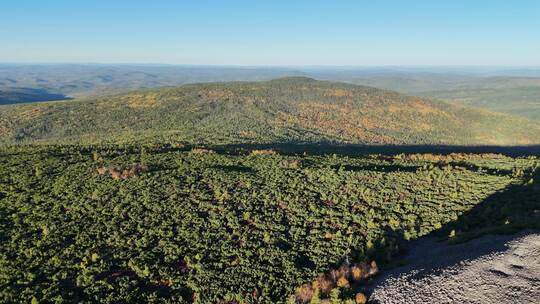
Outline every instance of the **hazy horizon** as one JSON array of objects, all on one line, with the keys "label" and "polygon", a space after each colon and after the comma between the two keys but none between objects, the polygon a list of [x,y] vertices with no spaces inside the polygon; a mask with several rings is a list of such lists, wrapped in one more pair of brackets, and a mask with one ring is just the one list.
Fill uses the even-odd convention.
[{"label": "hazy horizon", "polygon": [[535,69],[540,68],[540,64],[529,64],[499,65],[495,64],[477,65],[474,64],[462,65],[428,64],[423,65],[393,64],[383,65],[385,64],[362,64],[356,65],[352,64],[348,65],[318,64],[278,64],[274,65],[270,64],[198,64],[194,63],[140,62],[94,62],[90,61],[86,62],[68,61],[64,62],[30,61],[26,62],[22,61],[0,61],[0,65],[44,65],[72,65],[121,66],[162,66],[185,67],[219,67],[258,68],[294,68],[298,67],[305,68],[333,68],[356,69],[393,68],[427,69],[438,68],[446,68],[457,69],[466,68],[481,69],[504,68],[514,68]]}]

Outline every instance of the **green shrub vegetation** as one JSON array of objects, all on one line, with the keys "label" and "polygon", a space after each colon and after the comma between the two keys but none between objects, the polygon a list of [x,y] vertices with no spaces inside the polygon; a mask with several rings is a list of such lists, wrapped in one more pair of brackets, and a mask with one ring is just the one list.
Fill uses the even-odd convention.
[{"label": "green shrub vegetation", "polygon": [[[3,147],[0,154],[0,302],[71,302],[130,303],[141,302],[174,303],[282,303],[299,300],[296,295],[300,286],[312,286],[310,301],[327,298],[336,303],[353,303],[354,299],[365,300],[355,285],[368,270],[365,263],[374,260],[381,266],[390,262],[400,242],[438,231],[443,238],[460,239],[479,233],[476,227],[503,231],[538,227],[538,169],[540,161],[537,157],[509,157],[497,154],[459,154],[443,156],[430,154],[367,155],[288,153],[279,150],[247,149],[243,153],[214,146],[153,145],[48,145]],[[126,174],[126,178],[110,178],[117,171]]]},{"label": "green shrub vegetation", "polygon": [[[368,299],[362,286],[367,278],[395,262],[401,243],[432,233],[456,243],[490,232],[511,232],[526,228],[540,228],[539,158],[537,147],[527,145],[540,142],[540,125],[521,118],[446,104],[372,88],[303,78],[288,78],[270,81],[198,84],[84,100],[1,106],[0,115],[0,303],[34,303],[256,303],[365,303]],[[490,144],[525,145],[521,147],[448,147],[433,144]],[[432,145],[396,147],[391,144]],[[506,154],[482,153],[485,149]]]}]

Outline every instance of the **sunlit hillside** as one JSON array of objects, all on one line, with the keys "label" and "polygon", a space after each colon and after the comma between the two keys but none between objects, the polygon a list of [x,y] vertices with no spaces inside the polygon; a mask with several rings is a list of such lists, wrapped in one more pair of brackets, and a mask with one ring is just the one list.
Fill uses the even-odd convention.
[{"label": "sunlit hillside", "polygon": [[368,87],[296,77],[259,82],[235,82],[189,85],[144,91],[87,100],[6,106],[0,108],[0,126],[1,138],[4,143],[29,142],[81,142],[171,140],[196,143],[332,142],[370,144],[434,144],[497,145],[533,144],[540,142],[540,125],[522,118],[438,102],[423,98],[409,97],[390,91]]}]

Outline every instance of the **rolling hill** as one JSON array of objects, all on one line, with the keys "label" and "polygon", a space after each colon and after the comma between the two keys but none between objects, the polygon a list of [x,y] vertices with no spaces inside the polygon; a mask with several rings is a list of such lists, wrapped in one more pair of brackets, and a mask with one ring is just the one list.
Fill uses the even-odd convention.
[{"label": "rolling hill", "polygon": [[306,76],[321,80],[336,81],[387,89],[409,95],[438,99],[451,103],[477,107],[527,118],[538,121],[540,117],[540,101],[538,93],[540,89],[540,71],[534,67],[513,69],[498,67],[462,67],[458,68],[438,67],[425,68],[403,67],[255,67],[158,65],[49,64],[0,64],[0,105],[16,103],[59,100],[64,99],[96,98],[113,94],[127,93],[134,90],[157,88],[193,83],[233,81],[257,81],[268,80],[286,76]]},{"label": "rolling hill", "polygon": [[[55,94],[60,94],[75,98],[102,96],[113,94],[124,93],[137,89],[154,88],[192,83],[250,80],[250,81],[265,80],[292,75],[303,75],[299,72],[289,68],[240,67],[163,65],[93,64],[0,64],[0,91],[11,91],[15,88],[19,89],[30,88],[38,89]],[[20,99],[14,98],[12,103],[17,103]],[[30,102],[34,100],[26,100]]]},{"label": "rolling hill", "polygon": [[198,84],[142,91],[84,100],[5,106],[0,108],[0,137],[3,143],[30,142],[63,142],[152,141],[184,141],[196,143],[327,142],[369,144],[439,144],[462,145],[521,145],[540,143],[540,125],[522,118],[415,97],[405,96],[395,92],[364,86],[316,80],[303,77],[291,77],[261,82],[237,82]]},{"label": "rolling hill", "polygon": [[476,107],[498,112],[506,113],[519,116],[538,121],[540,120],[540,79],[534,70],[526,71],[521,71],[521,74],[514,74],[510,70],[494,72],[493,74],[486,72],[474,72],[458,69],[449,71],[441,70],[407,70],[401,71],[392,70],[388,71],[378,70],[371,73],[352,70],[346,71],[337,70],[310,74],[319,79],[325,79],[394,90],[400,93],[440,100],[450,103]]},{"label": "rolling hill", "polygon": [[[533,146],[507,147],[435,147],[430,144],[527,144],[540,142],[540,126],[523,118],[413,97],[371,87],[294,77],[268,81],[194,84],[77,100],[0,106],[0,143],[0,187],[0,303],[34,302],[147,303],[325,303],[366,303],[370,295],[367,288],[379,273],[401,262],[402,252],[415,240],[430,234],[453,243],[486,233],[509,233],[523,229],[538,229],[539,153]],[[384,144],[426,144],[427,154],[414,146],[388,147]]]},{"label": "rolling hill", "polygon": [[439,99],[447,102],[488,109],[494,111],[512,114],[528,118],[532,120],[540,121],[540,85],[535,85],[527,86],[526,85],[506,88],[468,88],[451,90],[435,91],[419,93],[416,95]]}]

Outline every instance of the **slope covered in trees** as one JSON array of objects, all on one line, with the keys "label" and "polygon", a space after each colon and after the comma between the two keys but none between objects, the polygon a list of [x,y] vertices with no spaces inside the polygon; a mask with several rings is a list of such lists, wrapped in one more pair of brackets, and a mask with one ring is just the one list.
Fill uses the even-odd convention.
[{"label": "slope covered in trees", "polygon": [[286,155],[277,151],[261,150],[237,154],[192,147],[142,146],[74,146],[17,146],[0,148],[0,276],[0,303],[66,303],[79,302],[90,303],[314,303],[321,298],[342,298],[331,303],[354,303],[350,299],[361,299],[366,276],[376,273],[376,264],[382,267],[393,263],[402,242],[438,231],[442,237],[454,240],[465,239],[475,234],[499,230],[508,232],[526,228],[539,228],[538,171],[540,160],[534,156],[513,158],[497,154],[399,155]]},{"label": "slope covered in trees", "polygon": [[[366,280],[394,263],[403,243],[434,232],[454,242],[489,232],[510,232],[526,228],[537,228],[539,147],[455,147],[451,147],[365,146],[361,144],[526,144],[539,142],[539,125],[524,119],[437,102],[370,87],[313,80],[308,78],[290,78],[261,82],[239,82],[190,85],[83,100],[0,106],[0,138],[5,145],[0,146],[0,261],[0,302],[64,302],[245,303],[314,303],[331,298],[333,303],[366,303]],[[443,154],[426,154],[426,149]]]},{"label": "slope covered in trees", "polygon": [[512,116],[401,95],[395,92],[362,86],[316,80],[300,77],[294,77],[261,82],[235,82],[189,85],[62,103],[58,102],[0,107],[0,137],[3,143],[28,142],[81,142],[169,140],[197,143],[328,142],[371,144],[454,144],[473,145],[477,144],[498,145],[531,144],[540,143],[540,126],[536,123]]},{"label": "slope covered in trees", "polygon": [[538,93],[540,89],[540,72],[534,67],[513,68],[489,67],[433,67],[429,68],[397,67],[255,67],[190,66],[172,65],[136,65],[64,64],[42,65],[0,64],[0,104],[8,104],[24,102],[51,101],[70,97],[78,99],[124,93],[139,89],[157,88],[192,83],[199,83],[221,81],[261,81],[287,76],[306,76],[323,80],[338,81],[387,89],[410,95],[439,99],[451,103],[477,107],[524,117],[538,121],[540,117],[540,101]]}]

